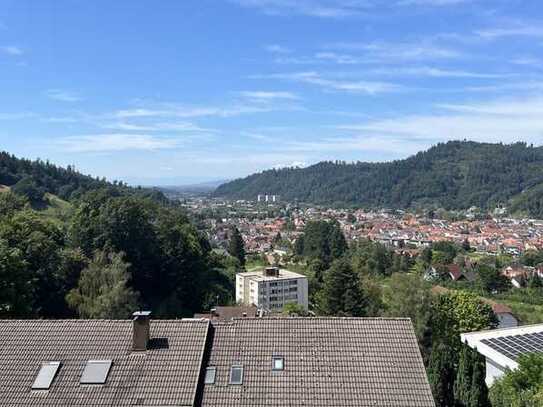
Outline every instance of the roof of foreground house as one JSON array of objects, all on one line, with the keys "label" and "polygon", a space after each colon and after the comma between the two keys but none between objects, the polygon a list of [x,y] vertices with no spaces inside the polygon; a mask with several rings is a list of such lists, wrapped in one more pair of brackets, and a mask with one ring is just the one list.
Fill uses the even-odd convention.
[{"label": "roof of foreground house", "polygon": [[[404,319],[337,318],[244,318],[212,323],[208,320],[150,320],[150,343],[145,351],[133,351],[133,322],[129,320],[0,320],[0,403],[1,407],[22,406],[156,406],[335,406],[430,407],[434,404],[411,322]],[[87,360],[110,360],[112,364],[104,384],[80,384]],[[48,390],[33,390],[32,386],[43,362],[59,361],[61,365]],[[230,378],[232,365],[243,368],[241,384],[232,384]],[[207,367],[215,368],[214,384],[205,384]],[[282,369],[272,369],[274,358],[282,359]]]},{"label": "roof of foreground house", "polygon": [[[402,406],[419,407],[434,406],[433,400],[415,335],[409,319],[347,318],[274,318],[256,319],[244,318],[232,322],[216,324],[208,366],[216,367],[215,384],[205,384],[202,406],[370,406]],[[243,383],[237,386],[229,384],[231,365],[243,366]],[[285,370],[272,370],[273,357],[282,357]]]},{"label": "roof of foreground house", "polygon": [[[153,320],[151,324],[151,342],[148,350],[143,352],[132,352],[132,320],[0,320],[0,406],[71,406],[192,406],[198,381],[209,321]],[[80,385],[80,377],[88,360],[113,360],[105,385]],[[60,361],[61,365],[49,390],[32,390],[32,385],[43,362]]]}]

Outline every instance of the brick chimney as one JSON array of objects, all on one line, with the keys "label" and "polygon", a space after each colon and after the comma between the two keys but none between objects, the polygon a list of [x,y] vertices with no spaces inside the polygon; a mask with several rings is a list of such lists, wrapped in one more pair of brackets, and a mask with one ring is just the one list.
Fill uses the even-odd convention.
[{"label": "brick chimney", "polygon": [[146,351],[147,347],[150,337],[150,319],[151,311],[138,311],[133,313],[133,342],[132,351]]}]

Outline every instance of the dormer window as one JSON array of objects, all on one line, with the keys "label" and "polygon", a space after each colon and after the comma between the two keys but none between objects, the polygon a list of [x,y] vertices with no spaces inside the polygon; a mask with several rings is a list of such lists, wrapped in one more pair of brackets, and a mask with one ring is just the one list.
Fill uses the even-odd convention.
[{"label": "dormer window", "polygon": [[272,359],[272,370],[276,371],[280,371],[284,370],[284,358],[281,356],[274,356]]},{"label": "dormer window", "polygon": [[51,362],[47,362],[43,363],[33,384],[32,387],[33,390],[48,390],[50,387],[60,367],[61,362],[56,361]]}]

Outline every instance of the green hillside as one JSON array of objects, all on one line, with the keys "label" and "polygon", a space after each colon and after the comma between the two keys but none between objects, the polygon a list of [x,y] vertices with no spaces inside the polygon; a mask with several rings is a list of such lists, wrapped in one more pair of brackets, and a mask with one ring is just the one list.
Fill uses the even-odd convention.
[{"label": "green hillside", "polygon": [[451,141],[431,148],[406,159],[380,163],[368,163],[322,162],[307,168],[289,168],[277,170],[269,170],[221,185],[215,192],[215,196],[239,199],[255,199],[258,194],[279,194],[282,200],[290,201],[297,200],[309,203],[401,208],[437,206],[449,209],[464,209],[473,206],[491,208],[498,204],[510,204],[515,211],[524,212],[532,216],[543,217],[543,147],[535,147],[520,143],[508,145],[458,141]]}]

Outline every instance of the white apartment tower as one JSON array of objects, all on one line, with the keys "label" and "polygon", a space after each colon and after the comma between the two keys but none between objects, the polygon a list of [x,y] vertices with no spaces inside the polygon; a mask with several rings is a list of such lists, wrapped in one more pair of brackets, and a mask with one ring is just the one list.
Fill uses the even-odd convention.
[{"label": "white apartment tower", "polygon": [[263,270],[250,272],[238,273],[236,276],[236,302],[245,305],[254,305],[265,310],[273,312],[278,312],[282,311],[284,305],[288,303],[295,303],[301,306],[306,310],[308,309],[308,281],[306,276],[276,267],[268,267]]}]

